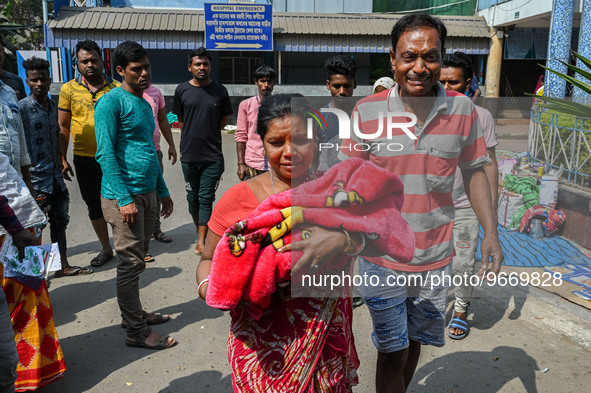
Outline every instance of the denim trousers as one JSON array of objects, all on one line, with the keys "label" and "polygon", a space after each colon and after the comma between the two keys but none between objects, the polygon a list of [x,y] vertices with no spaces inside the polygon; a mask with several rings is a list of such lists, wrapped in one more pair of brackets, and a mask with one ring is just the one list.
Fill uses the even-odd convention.
[{"label": "denim trousers", "polygon": [[48,194],[33,190],[33,195],[40,207],[46,214],[48,218],[50,227],[50,237],[52,243],[58,243],[60,254],[62,259],[66,258],[67,245],[66,228],[70,221],[69,210],[69,205],[70,199],[68,189],[60,190],[59,185],[54,185],[54,194]]},{"label": "denim trousers", "polygon": [[206,226],[210,218],[217,188],[224,170],[224,161],[214,161],[216,162],[196,163],[181,163],[184,176],[190,215],[194,217],[198,215],[198,223],[202,226]]}]

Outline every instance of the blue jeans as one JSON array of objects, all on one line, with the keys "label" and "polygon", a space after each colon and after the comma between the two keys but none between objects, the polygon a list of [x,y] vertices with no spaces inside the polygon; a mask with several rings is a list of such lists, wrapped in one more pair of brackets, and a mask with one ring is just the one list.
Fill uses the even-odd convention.
[{"label": "blue jeans", "polygon": [[16,370],[18,362],[18,356],[15,341],[15,336],[4,291],[0,288],[0,393],[15,393],[15,384],[17,377]]},{"label": "blue jeans", "polygon": [[215,161],[217,162],[195,163],[181,163],[185,181],[189,211],[193,217],[198,217],[198,222],[200,226],[206,226],[211,216],[213,203],[215,199],[215,195],[219,182],[224,171],[224,161]]},{"label": "blue jeans", "polygon": [[389,353],[403,350],[409,346],[409,339],[419,342],[424,345],[443,346],[445,342],[445,314],[447,303],[447,286],[440,284],[434,284],[430,275],[440,276],[444,274],[449,276],[450,266],[440,268],[429,271],[410,273],[392,270],[372,263],[359,257],[359,275],[373,277],[373,285],[360,285],[360,292],[369,309],[373,324],[372,340],[377,350],[383,353]]}]

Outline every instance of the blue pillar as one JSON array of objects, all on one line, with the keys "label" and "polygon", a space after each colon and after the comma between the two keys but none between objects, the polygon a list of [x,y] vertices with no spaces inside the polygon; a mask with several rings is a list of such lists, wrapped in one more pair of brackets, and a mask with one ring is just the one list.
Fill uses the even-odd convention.
[{"label": "blue pillar", "polygon": [[[583,10],[581,19],[581,23],[579,35],[578,53],[591,60],[591,0],[583,0]],[[591,103],[591,96],[580,89],[576,88],[575,87],[573,95],[574,99],[578,102],[585,103]],[[577,58],[577,67],[581,68],[587,71],[590,71],[588,67],[581,61]],[[584,83],[591,84],[591,82],[577,73],[576,78]]]},{"label": "blue pillar", "polygon": [[[554,0],[551,22],[546,65],[553,70],[563,73],[567,73],[567,67],[557,61],[560,60],[568,63],[573,23],[574,7],[574,0]],[[566,81],[547,71],[545,75],[545,85],[544,92],[546,96],[564,98],[566,89]]]}]

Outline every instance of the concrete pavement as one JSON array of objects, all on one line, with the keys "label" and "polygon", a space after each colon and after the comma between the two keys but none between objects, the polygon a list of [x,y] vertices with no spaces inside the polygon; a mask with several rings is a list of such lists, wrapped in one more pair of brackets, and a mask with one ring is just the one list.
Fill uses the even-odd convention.
[{"label": "concrete pavement", "polygon": [[[151,250],[157,261],[148,265],[141,279],[141,295],[145,310],[172,314],[173,321],[155,327],[157,331],[170,334],[179,341],[179,346],[160,352],[127,347],[115,296],[115,261],[111,262],[87,276],[52,279],[50,291],[56,324],[68,367],[63,379],[41,390],[46,393],[72,393],[85,392],[110,393],[129,392],[222,393],[231,392],[231,377],[227,361],[226,346],[229,318],[227,314],[208,307],[197,298],[194,272],[199,259],[193,252],[194,227],[188,214],[181,168],[178,163],[173,167],[165,163],[165,177],[175,203],[173,217],[163,221],[163,229],[175,240],[167,244],[153,242]],[[512,293],[502,291],[493,295],[484,291],[474,299],[470,308],[471,334],[463,341],[450,341],[442,348],[425,347],[409,392],[585,392],[591,383],[591,318],[589,310],[530,286]],[[68,229],[70,262],[74,265],[86,266],[100,248],[86,215],[86,209],[75,182],[68,184],[71,196],[71,222]],[[371,324],[367,308],[363,306],[354,311],[354,328],[357,347],[362,364],[359,370],[360,384],[354,389],[356,393],[372,393],[376,353],[370,338]],[[226,158],[226,171],[218,195],[237,182],[236,171],[235,146],[232,135],[224,135],[223,141]],[[179,134],[174,134],[177,146]]]}]

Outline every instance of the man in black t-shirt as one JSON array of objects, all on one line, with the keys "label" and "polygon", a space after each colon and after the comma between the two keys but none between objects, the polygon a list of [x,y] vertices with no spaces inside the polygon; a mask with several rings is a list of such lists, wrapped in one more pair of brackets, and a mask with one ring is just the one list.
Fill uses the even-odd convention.
[{"label": "man in black t-shirt", "polygon": [[230,100],[227,90],[224,86],[210,79],[211,65],[211,55],[206,49],[200,48],[190,52],[188,58],[188,69],[194,77],[190,80],[182,83],[176,88],[174,97],[173,112],[178,116],[181,132],[180,151],[181,155],[180,159],[186,185],[188,206],[198,233],[195,251],[198,255],[203,251],[207,229],[207,224],[211,215],[215,194],[219,181],[224,170],[224,163],[221,143],[221,129],[227,125],[229,116],[232,112]]},{"label": "man in black t-shirt", "polygon": [[4,70],[3,65],[5,57],[4,47],[0,39],[0,80],[14,90],[17,96],[18,100],[23,99],[27,97],[23,81],[19,76],[13,73]]}]

